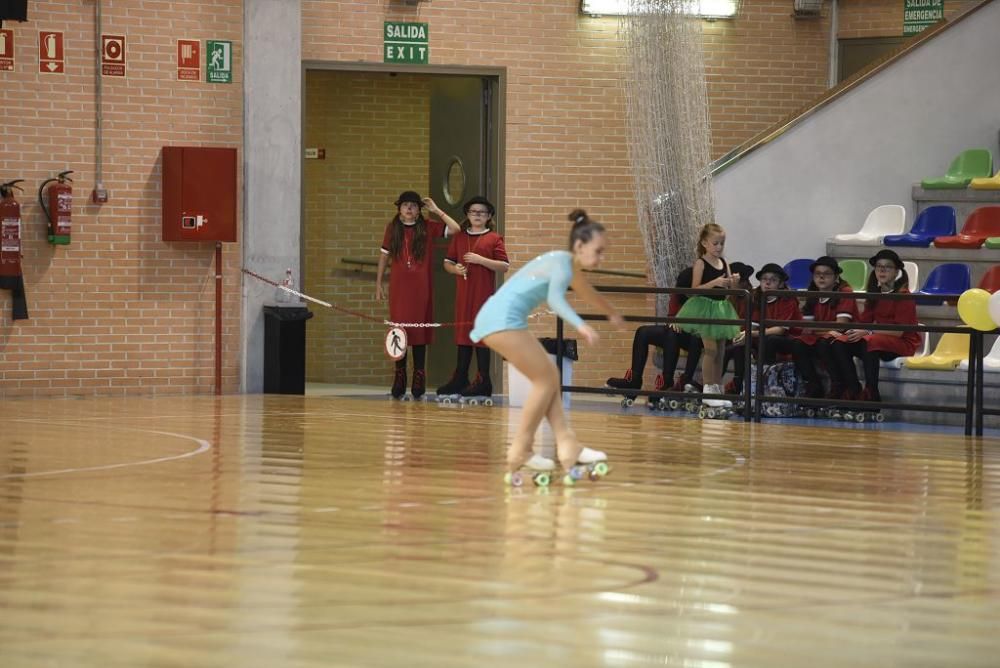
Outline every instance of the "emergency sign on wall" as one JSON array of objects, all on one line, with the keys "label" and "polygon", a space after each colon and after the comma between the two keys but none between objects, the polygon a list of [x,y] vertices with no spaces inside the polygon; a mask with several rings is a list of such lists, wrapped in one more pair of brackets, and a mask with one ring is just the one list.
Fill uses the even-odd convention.
[{"label": "emergency sign on wall", "polygon": [[390,22],[384,22],[384,46],[383,51],[385,63],[427,64],[429,60],[429,32],[428,23]]},{"label": "emergency sign on wall", "polygon": [[48,31],[39,31],[39,72],[48,74],[65,73],[64,37],[62,32]]},{"label": "emergency sign on wall", "polygon": [[14,34],[12,30],[6,29],[0,29],[0,71],[14,71]]},{"label": "emergency sign on wall", "polygon": [[101,73],[103,76],[126,77],[126,35],[116,35],[102,34],[101,39]]}]

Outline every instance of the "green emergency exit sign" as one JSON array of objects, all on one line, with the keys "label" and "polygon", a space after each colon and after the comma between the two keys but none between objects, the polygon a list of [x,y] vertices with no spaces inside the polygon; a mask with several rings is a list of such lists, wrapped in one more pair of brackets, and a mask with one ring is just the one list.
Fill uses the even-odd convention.
[{"label": "green emergency exit sign", "polygon": [[429,32],[427,23],[391,22],[384,22],[384,63],[427,64],[429,55]]},{"label": "green emergency exit sign", "polygon": [[916,34],[944,18],[944,0],[904,0],[904,9],[903,36]]}]

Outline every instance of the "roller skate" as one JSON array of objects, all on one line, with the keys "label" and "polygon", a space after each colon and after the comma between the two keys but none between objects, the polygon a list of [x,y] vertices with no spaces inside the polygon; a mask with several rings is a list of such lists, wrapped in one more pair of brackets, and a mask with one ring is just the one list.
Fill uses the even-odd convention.
[{"label": "roller skate", "polygon": [[[633,373],[631,368],[627,369],[623,378],[611,377],[606,382],[606,386],[613,389],[620,389],[624,390],[631,389],[641,389],[641,378],[636,382],[633,378]],[[624,392],[621,404],[624,408],[630,407],[634,404],[637,394]]]},{"label": "roller skate", "polygon": [[[820,399],[824,397],[824,391],[821,383],[815,380],[806,382],[805,397],[813,399]],[[821,416],[822,408],[811,405],[805,406],[799,405],[795,407],[795,416],[801,417],[812,418]]]},{"label": "roller skate", "polygon": [[610,473],[610,468],[607,462],[607,455],[603,452],[584,447],[577,456],[577,463],[567,469],[562,481],[565,486],[574,486],[577,481],[586,477],[595,482]]},{"label": "roller skate", "polygon": [[[665,397],[654,395],[650,395],[647,399],[647,407],[650,411],[661,410],[665,410],[667,406],[667,401]],[[654,383],[654,391],[662,391],[665,386],[665,380],[661,372],[656,377]]]},{"label": "roller skate", "polygon": [[529,479],[536,487],[547,488],[551,481],[553,472],[556,468],[556,462],[535,453],[515,471],[505,473],[504,482],[508,485],[514,487],[522,487]]},{"label": "roller skate", "polygon": [[460,377],[457,370],[447,383],[437,388],[436,393],[436,400],[441,403],[454,403],[459,401],[462,390],[469,385],[467,378]]},{"label": "roller skate", "polygon": [[[666,401],[666,407],[670,410],[684,410],[690,413],[696,413],[701,402],[693,396],[688,398],[672,397]],[[692,395],[700,393],[702,387],[692,381],[686,382],[682,376],[676,380],[671,390]]]},{"label": "roller skate", "polygon": [[424,369],[419,369],[414,371],[414,374],[411,387],[411,392],[413,400],[418,400],[426,393],[426,373]]},{"label": "roller skate", "polygon": [[406,369],[401,367],[396,367],[394,374],[394,380],[390,391],[392,398],[399,400],[407,400],[406,391],[406,384],[407,378],[406,373]]},{"label": "roller skate", "polygon": [[[842,418],[846,421],[852,421],[857,423],[872,422],[880,423],[884,421],[884,416],[879,409],[858,409],[851,411],[845,412]],[[866,386],[861,392],[858,398],[863,401],[881,402],[880,394],[877,389]]]},{"label": "roller skate", "polygon": [[[702,405],[698,413],[699,418],[704,419],[728,419],[733,413],[732,402],[728,400],[708,398],[702,400]],[[722,389],[718,384],[704,385],[704,392],[708,394],[722,394]]]},{"label": "roller skate", "polygon": [[[832,418],[844,421],[854,422],[856,409],[843,406],[839,406],[835,409]],[[860,385],[856,388],[845,388],[841,393],[840,398],[846,401],[855,401],[860,399],[861,392]]]},{"label": "roller skate", "polygon": [[[843,413],[843,409],[835,405],[830,405],[826,406],[816,407],[814,416],[818,418],[829,419],[840,419],[840,415]],[[844,390],[840,384],[831,382],[830,391],[826,394],[826,398],[832,400],[842,399]]]},{"label": "roller skate", "polygon": [[474,406],[478,405],[493,406],[492,391],[492,384],[489,378],[484,379],[481,375],[477,373],[475,380],[461,391],[461,403]]}]

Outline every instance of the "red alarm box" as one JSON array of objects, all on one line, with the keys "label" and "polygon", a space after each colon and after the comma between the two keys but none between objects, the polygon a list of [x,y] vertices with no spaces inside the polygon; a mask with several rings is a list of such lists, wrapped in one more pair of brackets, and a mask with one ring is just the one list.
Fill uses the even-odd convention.
[{"label": "red alarm box", "polygon": [[237,150],[233,148],[187,147],[162,147],[162,204],[164,241],[210,241],[237,242]]}]

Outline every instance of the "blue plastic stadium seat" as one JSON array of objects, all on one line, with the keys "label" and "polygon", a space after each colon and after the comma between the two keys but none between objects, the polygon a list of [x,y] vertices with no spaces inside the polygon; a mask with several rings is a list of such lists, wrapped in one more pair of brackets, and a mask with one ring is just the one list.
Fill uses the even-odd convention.
[{"label": "blue plastic stadium seat", "polygon": [[789,289],[796,290],[803,290],[807,288],[812,279],[812,276],[809,268],[815,260],[810,258],[799,258],[786,263],[783,268],[790,278],[787,283]]},{"label": "blue plastic stadium seat", "polygon": [[936,205],[927,208],[920,213],[909,233],[900,235],[886,235],[883,240],[883,244],[887,246],[898,246],[929,247],[936,237],[956,236],[957,220],[957,214],[953,207],[946,205]]},{"label": "blue plastic stadium seat", "polygon": [[[960,295],[971,287],[971,271],[968,265],[961,263],[946,263],[937,266],[930,272],[921,288],[917,293],[923,295]],[[944,298],[919,299],[920,304],[940,304],[944,302]]]}]

